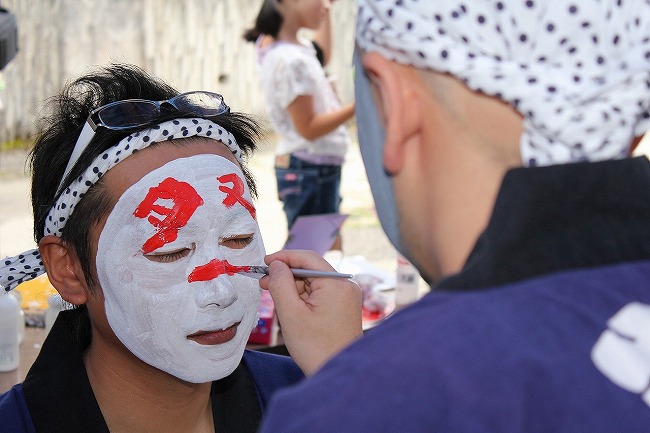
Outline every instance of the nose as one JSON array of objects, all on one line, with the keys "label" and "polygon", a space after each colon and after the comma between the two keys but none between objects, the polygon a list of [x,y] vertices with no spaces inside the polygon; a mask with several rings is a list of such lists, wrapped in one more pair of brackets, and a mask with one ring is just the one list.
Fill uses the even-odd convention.
[{"label": "nose", "polygon": [[201,307],[215,306],[224,309],[233,304],[237,299],[237,291],[236,291],[231,278],[227,276],[223,276],[212,280],[193,284],[192,286],[197,304]]},{"label": "nose", "polygon": [[192,271],[188,277],[188,281],[194,291],[197,303],[201,307],[205,307],[212,305],[222,308],[225,308],[233,304],[237,298],[237,293],[233,285],[232,280],[228,275],[231,274],[229,267],[232,267],[227,261],[214,258],[203,265],[196,266]]}]

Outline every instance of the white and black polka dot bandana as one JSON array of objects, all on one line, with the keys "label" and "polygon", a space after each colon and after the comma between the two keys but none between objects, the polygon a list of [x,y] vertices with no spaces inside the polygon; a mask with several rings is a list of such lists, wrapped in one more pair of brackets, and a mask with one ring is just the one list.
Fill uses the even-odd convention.
[{"label": "white and black polka dot bandana", "polygon": [[[242,163],[242,152],[234,137],[229,131],[209,120],[200,118],[181,118],[158,124],[150,129],[134,133],[126,137],[97,157],[81,176],[76,179],[62,193],[46,218],[44,235],[52,235],[60,237],[63,230],[75,207],[84,195],[107,171],[132,154],[147,147],[153,143],[196,136],[210,138],[221,142],[228,147],[238,161]],[[14,257],[7,257],[0,262],[0,284],[6,292],[11,290],[21,283],[32,279],[45,272],[44,267],[37,249],[32,249]]]},{"label": "white and black polka dot bandana", "polygon": [[629,155],[629,145],[633,137],[643,135],[650,127],[650,0],[511,0],[507,1],[409,0],[358,0],[357,43],[365,51],[374,51],[398,63],[453,74],[472,89],[505,100],[524,116],[524,131],[520,144],[523,163],[529,166],[622,158]]}]

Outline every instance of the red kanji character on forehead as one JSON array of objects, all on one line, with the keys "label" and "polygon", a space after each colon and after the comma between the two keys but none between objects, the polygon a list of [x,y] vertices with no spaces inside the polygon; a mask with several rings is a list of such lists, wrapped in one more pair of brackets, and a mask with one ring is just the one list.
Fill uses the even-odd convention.
[{"label": "red kanji character on forehead", "polygon": [[[189,183],[179,181],[173,178],[166,178],[156,187],[150,188],[148,194],[135,210],[134,215],[139,218],[144,218],[148,216],[147,220],[156,228],[156,233],[144,243],[142,250],[146,254],[176,239],[180,228],[184,227],[197,208],[203,204],[203,200],[193,187]],[[173,201],[173,206],[168,207],[155,203],[160,199]],[[160,219],[153,215],[154,212],[165,217]]]},{"label": "red kanji character on forehead", "polygon": [[240,203],[251,215],[256,220],[256,211],[253,205],[243,197],[244,189],[244,184],[240,177],[235,173],[230,173],[217,177],[217,179],[221,184],[229,183],[233,184],[232,188],[224,186],[219,186],[219,190],[227,194],[222,203],[227,207],[231,207],[237,203]]}]

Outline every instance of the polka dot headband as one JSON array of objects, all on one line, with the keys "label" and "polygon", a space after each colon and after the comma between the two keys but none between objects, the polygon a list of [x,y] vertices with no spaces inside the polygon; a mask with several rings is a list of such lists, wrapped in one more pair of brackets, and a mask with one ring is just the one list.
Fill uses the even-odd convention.
[{"label": "polka dot headband", "polygon": [[[63,191],[46,217],[44,235],[52,235],[60,237],[65,226],[75,207],[91,186],[98,182],[107,171],[132,154],[147,147],[153,143],[196,136],[210,138],[221,142],[227,146],[238,161],[242,163],[242,152],[232,134],[228,131],[210,120],[198,118],[182,118],[161,123],[147,130],[140,131],[129,135],[97,157],[86,170]],[[0,263],[0,285],[8,292],[24,281],[30,280],[45,272],[38,250],[32,249],[17,256],[4,258]]]},{"label": "polka dot headband", "polygon": [[365,51],[373,51],[399,63],[454,75],[472,89],[504,100],[524,116],[524,131],[520,144],[523,163],[530,166],[621,158],[629,156],[629,143],[633,137],[643,135],[650,127],[650,0],[533,0],[462,2],[449,0],[424,1],[411,0],[358,0],[357,43]]}]

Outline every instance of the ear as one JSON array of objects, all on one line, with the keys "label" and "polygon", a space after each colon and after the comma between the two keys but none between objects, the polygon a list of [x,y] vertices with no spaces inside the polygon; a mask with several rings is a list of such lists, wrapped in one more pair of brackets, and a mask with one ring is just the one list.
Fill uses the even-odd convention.
[{"label": "ear", "polygon": [[48,278],[64,300],[76,305],[81,305],[86,303],[88,299],[88,291],[83,272],[75,252],[73,248],[65,244],[60,237],[53,236],[45,236],[39,242],[39,249],[47,274]]},{"label": "ear", "polygon": [[416,83],[420,78],[412,69],[388,60],[374,51],[363,55],[362,62],[376,92],[376,103],[378,110],[383,117],[386,134],[384,146],[384,168],[392,175],[402,170],[407,144],[421,132],[421,122],[424,115],[420,101],[421,89]]}]

